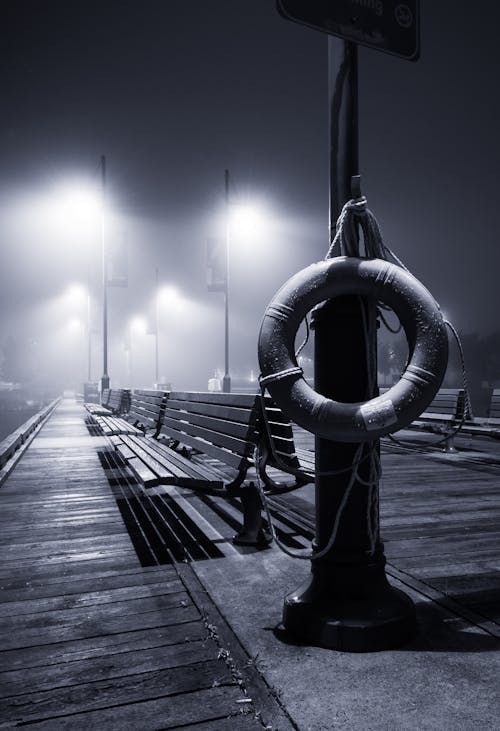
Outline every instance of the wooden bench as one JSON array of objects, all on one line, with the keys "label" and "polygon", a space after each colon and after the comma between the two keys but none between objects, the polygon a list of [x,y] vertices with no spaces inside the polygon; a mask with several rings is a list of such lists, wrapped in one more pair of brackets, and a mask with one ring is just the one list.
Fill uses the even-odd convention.
[{"label": "wooden bench", "polygon": [[254,466],[254,452],[260,436],[259,428],[260,398],[257,394],[232,394],[212,392],[170,392],[166,401],[159,430],[156,439],[122,435],[111,440],[116,448],[139,481],[146,489],[160,485],[172,485],[201,491],[208,494],[240,497],[243,506],[244,526],[234,539],[235,543],[247,545],[259,545],[269,540],[262,529],[261,505],[259,493],[253,480],[242,487],[249,468]]},{"label": "wooden bench", "polygon": [[146,433],[152,430],[152,436],[157,437],[162,422],[165,405],[168,394],[166,391],[135,389],[131,396],[131,403],[129,411],[127,415],[127,420]]},{"label": "wooden bench", "polygon": [[[449,452],[456,452],[454,441],[455,430],[460,423],[464,414],[465,404],[465,396],[464,389],[460,388],[444,388],[439,390],[431,403],[427,408],[417,419],[412,422],[408,428],[429,431],[433,433],[443,435],[444,439],[444,451]],[[380,392],[381,395],[390,389],[381,387]]]},{"label": "wooden bench", "polygon": [[492,391],[488,414],[488,417],[478,417],[466,419],[461,430],[465,434],[491,437],[496,439],[500,439],[500,389],[495,389]]},{"label": "wooden bench", "polygon": [[104,435],[110,436],[122,433],[131,434],[143,435],[143,430],[136,426],[121,415],[128,411],[130,404],[130,391],[126,389],[111,390],[108,403],[109,411],[105,414],[100,414],[92,413],[90,416],[91,421],[100,428]]},{"label": "wooden bench", "polygon": [[130,396],[130,410],[121,417],[115,416],[98,416],[95,420],[106,436],[113,436],[121,434],[128,434],[143,437],[149,430],[153,430],[155,437],[160,427],[167,392],[151,390],[136,390]]},{"label": "wooden bench", "polygon": [[[293,490],[314,480],[314,451],[296,448],[292,425],[279,406],[270,397],[265,397],[263,410],[261,401],[259,428],[261,435],[259,446],[259,475],[266,488],[274,493],[281,493]],[[293,481],[288,480],[283,481],[280,474],[279,481],[268,473],[268,468],[274,468],[282,473],[288,473],[294,477]]]},{"label": "wooden bench", "polygon": [[104,389],[102,393],[101,402],[100,404],[92,402],[86,402],[84,406],[90,415],[108,415],[112,413],[111,409],[108,406],[108,402],[110,397],[111,391],[110,389]]}]

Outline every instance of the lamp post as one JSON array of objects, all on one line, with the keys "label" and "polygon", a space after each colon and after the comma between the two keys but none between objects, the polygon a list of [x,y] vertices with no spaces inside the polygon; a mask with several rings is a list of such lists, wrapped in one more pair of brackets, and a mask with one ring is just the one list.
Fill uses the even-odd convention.
[{"label": "lamp post", "polygon": [[211,288],[215,291],[223,291],[224,295],[225,324],[224,331],[224,374],[222,382],[222,392],[231,393],[231,381],[229,361],[229,293],[230,271],[230,250],[232,233],[236,230],[237,234],[250,233],[255,238],[259,232],[262,236],[262,223],[265,218],[259,205],[251,202],[233,205],[230,199],[230,185],[229,170],[225,169],[225,234],[224,257],[224,272],[223,287],[217,286]]},{"label": "lamp post", "polygon": [[156,295],[155,300],[155,369],[155,388],[158,388],[159,378],[159,310],[160,302],[159,279],[159,271],[156,267],[155,274]]},{"label": "lamp post", "polygon": [[91,347],[92,343],[91,316],[91,304],[90,293],[91,292],[87,291],[87,382],[90,383],[91,381]]},{"label": "lamp post", "polygon": [[230,220],[229,197],[229,171],[227,168],[225,171],[225,266],[224,289],[225,323],[225,342],[224,352],[225,372],[223,377],[222,388],[223,392],[231,393],[231,380],[229,372],[229,257],[230,235]]},{"label": "lamp post", "polygon": [[156,280],[157,286],[155,304],[155,312],[156,324],[154,333],[156,338],[155,343],[155,367],[156,383],[158,386],[159,380],[159,339],[160,317],[160,308],[162,304],[167,306],[169,315],[183,310],[186,304],[186,300],[178,291],[175,287],[169,285],[161,287],[158,286],[158,270],[156,270]]},{"label": "lamp post", "polygon": [[100,159],[101,177],[101,239],[102,261],[102,279],[103,301],[103,374],[101,380],[101,395],[104,390],[109,388],[110,382],[108,371],[108,329],[107,284],[108,273],[107,270],[107,261],[105,241],[105,204],[106,182],[106,159],[103,154]]}]

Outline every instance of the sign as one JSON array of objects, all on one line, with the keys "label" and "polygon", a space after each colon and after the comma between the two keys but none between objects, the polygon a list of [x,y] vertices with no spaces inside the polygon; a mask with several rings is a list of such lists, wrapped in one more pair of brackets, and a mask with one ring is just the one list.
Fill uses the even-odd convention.
[{"label": "sign", "polygon": [[419,24],[419,0],[407,0],[403,2],[396,0],[277,0],[277,8],[281,15],[287,19],[347,40],[405,58],[414,61],[418,59],[420,51]]},{"label": "sign", "polygon": [[111,242],[106,245],[106,260],[107,282],[107,286],[124,287],[128,287],[128,245],[125,237],[122,242]]},{"label": "sign", "polygon": [[220,291],[224,292],[226,289],[226,255],[225,244],[223,240],[215,238],[209,238],[207,241],[207,287],[209,291]]}]

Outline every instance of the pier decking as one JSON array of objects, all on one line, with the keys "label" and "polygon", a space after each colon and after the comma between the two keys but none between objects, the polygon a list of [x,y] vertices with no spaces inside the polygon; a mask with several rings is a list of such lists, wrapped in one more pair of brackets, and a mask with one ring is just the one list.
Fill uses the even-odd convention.
[{"label": "pier decking", "polygon": [[[351,655],[300,646],[284,636],[279,624],[283,595],[307,576],[308,565],[283,556],[275,547],[262,552],[232,546],[230,539],[241,517],[236,503],[160,487],[144,498],[103,437],[92,436],[85,424],[83,407],[64,400],[44,425],[0,489],[1,554],[0,559],[0,726],[57,729],[161,729],[190,728],[209,731],[249,729],[497,729],[500,718],[498,675],[500,668],[500,451],[492,440],[463,440],[458,456],[409,454],[395,447],[383,450],[384,477],[381,486],[382,526],[391,581],[411,594],[417,606],[421,634],[411,645],[392,652]],[[292,548],[306,547],[312,532],[312,487],[308,486],[272,502],[281,536]]]}]

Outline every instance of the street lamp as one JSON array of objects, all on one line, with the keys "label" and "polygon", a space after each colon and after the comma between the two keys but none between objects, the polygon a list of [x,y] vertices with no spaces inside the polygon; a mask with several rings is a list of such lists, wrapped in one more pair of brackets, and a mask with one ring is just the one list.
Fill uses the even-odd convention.
[{"label": "street lamp", "polygon": [[169,286],[158,287],[158,270],[156,270],[156,287],[155,310],[155,383],[157,388],[159,381],[159,343],[160,321],[160,310],[162,305],[168,307],[169,312],[182,310],[183,300],[175,287]]},{"label": "street lamp", "polygon": [[262,213],[255,205],[246,203],[234,204],[230,201],[230,193],[229,170],[225,169],[225,235],[224,268],[224,286],[223,284],[225,317],[224,356],[224,366],[225,370],[222,382],[222,391],[231,393],[231,379],[229,369],[229,282],[230,260],[230,249],[231,237],[234,232],[251,236],[254,240],[256,236],[262,235],[263,229],[263,220]]},{"label": "street lamp", "polygon": [[87,344],[87,382],[91,383],[91,341],[92,337],[91,322],[91,300],[89,290],[79,284],[75,284],[68,287],[66,294],[67,301],[73,305],[80,306],[85,300],[86,306],[86,322]]},{"label": "street lamp", "polygon": [[108,370],[108,318],[107,287],[108,272],[107,271],[107,261],[105,241],[105,212],[106,190],[106,159],[103,154],[100,159],[101,181],[101,240],[102,272],[103,310],[102,314],[103,318],[103,374],[101,380],[101,395],[105,389],[109,389],[110,381]]},{"label": "street lamp", "polygon": [[[104,389],[109,388],[108,361],[108,334],[107,311],[107,260],[105,242],[105,203],[106,181],[106,160],[103,154],[100,159],[101,185],[100,196],[96,194],[96,190],[88,183],[80,181],[65,183],[57,196],[59,218],[61,210],[65,219],[73,225],[77,224],[80,228],[90,221],[95,221],[98,215],[100,216],[101,260],[102,272],[103,306],[103,375],[101,381],[101,394]],[[89,325],[89,351],[88,376],[90,381],[90,342],[91,334]],[[88,318],[90,322],[90,299],[87,300]],[[75,287],[73,295],[78,291]]]}]

